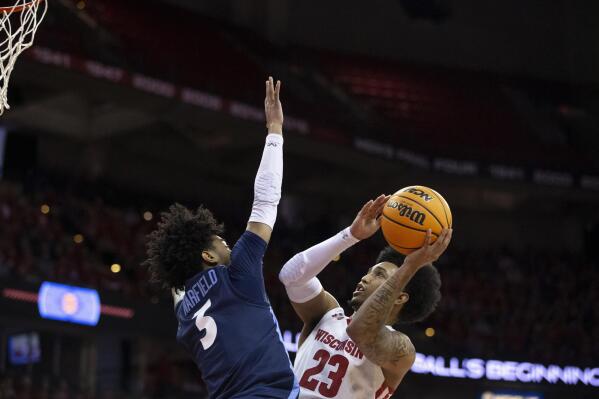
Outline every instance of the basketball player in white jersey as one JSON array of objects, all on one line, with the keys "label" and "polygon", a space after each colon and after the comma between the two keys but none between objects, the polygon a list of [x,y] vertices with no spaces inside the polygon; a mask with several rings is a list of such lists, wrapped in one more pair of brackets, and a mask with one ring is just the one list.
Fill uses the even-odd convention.
[{"label": "basketball player in white jersey", "polygon": [[436,260],[445,251],[451,239],[452,229],[444,229],[435,242],[431,244],[431,231],[427,231],[424,246],[405,258],[390,248],[381,251],[375,265],[371,267],[358,283],[350,303],[355,312],[348,318],[336,299],[324,289],[316,277],[335,257],[358,241],[371,237],[380,227],[379,215],[389,197],[383,195],[366,203],[350,226],[331,238],[296,255],[283,266],[279,278],[285,284],[288,295],[296,312],[304,324],[300,337],[294,367],[301,389],[299,398],[386,399],[390,397],[414,362],[415,350],[409,338],[390,326],[398,322],[410,323],[424,319],[433,311],[440,299],[440,280],[438,272],[430,263]]}]

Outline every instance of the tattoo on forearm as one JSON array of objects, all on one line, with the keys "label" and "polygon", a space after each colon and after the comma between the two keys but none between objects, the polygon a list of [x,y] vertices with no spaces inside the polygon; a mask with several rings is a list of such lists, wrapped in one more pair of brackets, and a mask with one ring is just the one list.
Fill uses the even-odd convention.
[{"label": "tattoo on forearm", "polygon": [[386,329],[385,324],[392,310],[395,301],[413,274],[400,269],[385,281],[364,303],[356,313],[351,323],[360,348],[369,359],[376,363],[395,362],[406,355],[412,353],[414,349],[408,337],[400,333],[393,332]]}]

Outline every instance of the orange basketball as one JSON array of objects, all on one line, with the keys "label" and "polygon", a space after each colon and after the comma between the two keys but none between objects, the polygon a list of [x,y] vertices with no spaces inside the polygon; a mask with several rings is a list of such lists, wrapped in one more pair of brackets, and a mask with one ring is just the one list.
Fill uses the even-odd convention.
[{"label": "orange basketball", "polygon": [[381,221],[381,227],[385,238],[389,245],[399,252],[406,255],[423,246],[427,228],[432,230],[432,243],[436,240],[443,228],[452,228],[452,216],[449,206],[443,197],[436,191],[424,186],[411,186],[402,189],[393,194],[385,205]]}]

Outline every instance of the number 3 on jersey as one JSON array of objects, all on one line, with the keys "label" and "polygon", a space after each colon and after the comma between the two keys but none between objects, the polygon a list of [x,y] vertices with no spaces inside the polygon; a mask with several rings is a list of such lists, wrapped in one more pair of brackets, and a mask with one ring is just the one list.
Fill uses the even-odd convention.
[{"label": "number 3 on jersey", "polygon": [[193,318],[195,318],[195,324],[199,331],[205,330],[206,332],[205,336],[200,339],[203,349],[206,350],[210,348],[214,342],[217,334],[217,327],[216,323],[213,318],[209,316],[205,316],[206,311],[210,308],[211,304],[210,298],[194,315]]},{"label": "number 3 on jersey", "polygon": [[[323,349],[315,352],[314,359],[318,361],[317,365],[305,371],[299,383],[300,387],[314,391],[318,390],[319,393],[325,397],[332,398],[336,396],[343,381],[343,377],[345,376],[349,363],[345,356],[338,354],[331,356],[330,353]],[[327,364],[338,368],[334,371],[330,371],[327,378],[331,380],[330,384],[312,377],[321,373]]]}]

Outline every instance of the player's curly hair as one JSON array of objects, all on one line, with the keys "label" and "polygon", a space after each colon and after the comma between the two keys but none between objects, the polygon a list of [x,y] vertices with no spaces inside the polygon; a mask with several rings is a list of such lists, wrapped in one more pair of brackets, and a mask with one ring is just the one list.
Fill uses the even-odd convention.
[{"label": "player's curly hair", "polygon": [[203,260],[202,253],[205,249],[211,248],[213,236],[222,234],[224,226],[218,223],[211,212],[201,205],[195,212],[178,203],[170,206],[168,211],[162,213],[156,229],[147,236],[147,258],[143,264],[148,267],[150,275],[150,281],[159,285],[165,289],[175,288],[179,290],[184,289],[185,281],[200,271]]},{"label": "player's curly hair", "polygon": [[[410,324],[424,320],[435,310],[441,298],[441,294],[440,290],[441,284],[440,274],[434,266],[431,264],[423,267],[415,274],[405,288],[404,291],[409,294],[409,300],[404,305],[399,313],[396,323]],[[405,257],[390,247],[385,247],[379,254],[376,262],[390,262],[395,264],[400,267]]]}]

